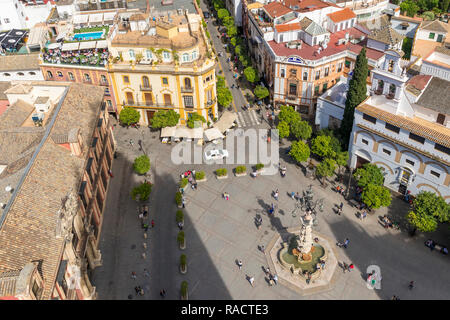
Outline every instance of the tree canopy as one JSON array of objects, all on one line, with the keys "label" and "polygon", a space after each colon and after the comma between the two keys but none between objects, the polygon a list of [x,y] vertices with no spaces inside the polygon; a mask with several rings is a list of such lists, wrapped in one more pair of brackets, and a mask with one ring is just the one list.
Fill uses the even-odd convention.
[{"label": "tree canopy", "polygon": [[176,126],[178,124],[180,116],[178,113],[173,110],[160,110],[156,112],[151,120],[151,125],[153,129],[158,129],[166,127]]},{"label": "tree canopy", "polygon": [[224,107],[228,107],[231,103],[233,99],[233,97],[230,90],[228,88],[224,87],[221,87],[217,88],[217,99],[218,103]]},{"label": "tree canopy", "polygon": [[227,9],[223,8],[222,8],[217,11],[217,15],[220,20],[224,20],[224,18],[229,16],[230,15]]},{"label": "tree canopy", "polygon": [[327,177],[333,176],[335,172],[336,165],[336,161],[334,159],[328,158],[326,159],[324,159],[316,168],[316,174],[324,179]]},{"label": "tree canopy", "polygon": [[310,155],[310,151],[309,147],[305,142],[301,141],[294,141],[291,146],[291,151],[290,149],[289,155],[298,163],[304,162],[308,159]]},{"label": "tree canopy", "polygon": [[201,115],[196,113],[192,113],[187,122],[187,126],[190,128],[191,128],[197,127],[198,122],[206,123],[206,119]]},{"label": "tree canopy", "polygon": [[150,194],[152,189],[152,184],[149,182],[144,182],[138,186],[134,187],[131,192],[132,199],[135,200],[145,201],[148,200]]},{"label": "tree canopy", "polygon": [[443,198],[431,192],[426,191],[422,191],[416,197],[413,204],[413,210],[408,213],[407,216],[408,221],[420,231],[425,232],[433,232],[437,227],[439,221],[441,223],[450,221],[450,204],[447,204]]},{"label": "tree canopy", "polygon": [[308,122],[306,121],[296,121],[290,125],[290,133],[297,139],[306,140],[310,138],[312,134],[312,129]]},{"label": "tree canopy", "polygon": [[130,125],[138,122],[140,118],[140,114],[136,109],[128,107],[126,107],[122,109],[119,115],[119,118],[120,122],[126,125]]},{"label": "tree canopy", "polygon": [[318,136],[316,137],[312,140],[311,151],[315,154],[322,158],[325,158],[329,157],[334,158],[336,155],[335,151],[332,149],[331,142],[331,137],[329,136],[321,135],[323,136]]},{"label": "tree canopy", "polygon": [[370,184],[376,185],[380,186],[383,185],[384,179],[383,173],[381,169],[375,165],[370,163],[365,163],[362,168],[358,168],[354,174],[354,178],[356,179],[358,186],[362,187],[363,188]]},{"label": "tree canopy", "polygon": [[279,137],[281,138],[285,138],[289,136],[290,134],[290,130],[289,125],[288,123],[284,121],[280,121],[278,124],[277,128],[279,131]]},{"label": "tree canopy", "polygon": [[349,140],[353,125],[354,113],[355,108],[367,97],[367,86],[366,82],[368,73],[368,61],[366,55],[366,51],[363,47],[357,57],[355,66],[353,70],[353,74],[349,84],[349,88],[345,105],[344,113],[340,129],[340,134],[343,140],[344,148],[347,151]]},{"label": "tree canopy", "polygon": [[259,99],[263,99],[269,96],[269,90],[265,87],[258,85],[257,85],[254,91],[255,96]]},{"label": "tree canopy", "polygon": [[138,157],[134,160],[133,167],[134,171],[139,174],[144,174],[150,170],[150,160],[148,156],[147,155],[143,155]]},{"label": "tree canopy", "polygon": [[372,184],[369,184],[364,188],[361,199],[369,208],[377,209],[381,207],[386,207],[390,205],[391,201],[391,196],[390,192],[386,187]]},{"label": "tree canopy", "polygon": [[298,121],[301,121],[301,117],[299,113],[295,111],[293,107],[291,106],[287,106],[283,105],[280,107],[280,111],[278,115],[279,121],[284,121],[288,123],[290,125]]},{"label": "tree canopy", "polygon": [[255,69],[254,68],[249,66],[244,69],[244,74],[247,80],[248,81],[252,83],[258,81],[259,79]]}]

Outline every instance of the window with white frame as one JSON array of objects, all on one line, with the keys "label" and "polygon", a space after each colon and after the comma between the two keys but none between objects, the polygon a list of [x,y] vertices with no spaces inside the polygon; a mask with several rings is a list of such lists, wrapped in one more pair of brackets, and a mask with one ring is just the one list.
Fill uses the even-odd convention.
[{"label": "window with white frame", "polygon": [[170,58],[170,53],[167,51],[163,51],[163,59],[165,60],[169,60]]},{"label": "window with white frame", "polygon": [[182,61],[184,62],[188,62],[189,60],[189,54],[188,53],[184,53],[182,56]]},{"label": "window with white frame", "polygon": [[192,54],[192,60],[196,60],[197,58],[197,51],[193,51]]},{"label": "window with white frame", "polygon": [[146,50],[146,58],[149,60],[153,59],[152,58],[152,54],[151,50]]},{"label": "window with white frame", "polygon": [[133,49],[130,49],[129,52],[129,56],[131,60],[134,60],[135,58],[135,53]]}]

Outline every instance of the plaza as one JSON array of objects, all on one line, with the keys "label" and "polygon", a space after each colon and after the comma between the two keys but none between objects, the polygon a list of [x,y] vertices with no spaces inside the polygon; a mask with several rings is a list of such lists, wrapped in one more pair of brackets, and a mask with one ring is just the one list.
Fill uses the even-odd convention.
[{"label": "plaza", "polygon": [[[131,293],[133,299],[161,299],[159,293],[163,288],[167,293],[165,299],[179,299],[181,281],[187,280],[190,299],[389,299],[395,294],[402,299],[449,299],[448,257],[429,250],[422,244],[430,235],[422,234],[412,238],[403,230],[384,229],[378,221],[378,216],[391,215],[401,221],[408,209],[405,202],[394,197],[390,207],[378,210],[363,221],[358,219],[356,209],[351,207],[339,194],[331,190],[331,183],[324,190],[319,181],[306,178],[301,169],[283,157],[286,145],[280,144],[280,160],[288,167],[285,179],[279,175],[234,177],[232,170],[238,165],[174,165],[171,160],[171,146],[159,143],[159,132],[150,132],[148,128],[126,129],[117,125],[114,130],[118,146],[118,155],[113,164],[113,178],[109,187],[100,247],[104,264],[93,273],[93,283],[100,299],[127,299]],[[286,283],[280,282],[275,286],[269,286],[263,268],[269,267],[269,259],[257,248],[263,244],[267,249],[271,242],[289,228],[299,228],[299,217],[293,217],[294,201],[290,196],[291,191],[302,193],[311,183],[316,199],[324,198],[324,210],[318,213],[318,223],[314,230],[330,239],[331,245],[348,237],[351,241],[347,249],[335,247],[337,262],[356,265],[354,271],[346,274],[338,267],[328,288],[305,294]],[[143,179],[132,172],[133,159],[142,154],[137,143],[142,139],[143,149],[151,159],[151,181],[154,185],[149,202],[150,219],[155,220],[155,227],[148,230],[148,239],[144,239],[142,229],[136,212],[137,202],[131,199],[130,189]],[[181,173],[191,169],[206,172],[207,182],[198,182],[198,190],[186,190],[185,224],[186,250],[180,251],[176,239],[179,230],[175,221],[176,205],[174,199]],[[379,266],[382,278],[380,290],[369,290],[366,285],[367,268],[373,265]],[[187,255],[188,272],[185,276],[179,273],[179,260],[182,253]],[[228,168],[228,179],[218,180],[212,172],[221,167]],[[448,230],[442,228],[431,235],[438,242],[448,237]],[[344,201],[343,215],[336,215],[332,208]],[[133,288],[139,284],[146,291],[143,296],[135,296]],[[277,206],[277,213],[269,217],[267,213],[272,202]],[[258,230],[255,221],[257,214],[263,218],[262,228]],[[281,192],[278,202],[270,195],[277,189]],[[246,281],[246,276],[255,278],[254,288]],[[407,286],[412,279],[417,286],[411,292]],[[231,196],[228,202],[221,197],[225,191]],[[243,261],[242,271],[237,267],[236,260]],[[137,280],[131,279],[131,272],[137,272]],[[144,268],[149,271],[150,277],[144,277]],[[253,165],[247,164],[247,172],[251,171]],[[147,249],[143,250],[143,242],[147,242]],[[142,252],[146,252],[146,259],[142,258]]]}]

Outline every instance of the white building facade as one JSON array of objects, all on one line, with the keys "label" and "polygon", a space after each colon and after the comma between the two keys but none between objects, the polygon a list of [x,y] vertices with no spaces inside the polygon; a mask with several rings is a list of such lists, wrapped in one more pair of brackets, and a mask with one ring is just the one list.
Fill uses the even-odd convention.
[{"label": "white building facade", "polygon": [[449,101],[449,96],[450,83],[440,79],[434,78],[426,84],[425,89],[414,95],[406,94],[405,90],[407,79],[405,71],[400,68],[399,62],[401,55],[395,51],[387,51],[385,62],[380,70],[373,70],[373,77],[371,95],[355,109],[353,128],[349,143],[350,167],[357,168],[368,162],[372,163],[381,168],[385,175],[384,185],[397,192],[404,194],[408,191],[415,195],[422,191],[430,191],[444,198],[450,204],[450,105],[442,101]]}]

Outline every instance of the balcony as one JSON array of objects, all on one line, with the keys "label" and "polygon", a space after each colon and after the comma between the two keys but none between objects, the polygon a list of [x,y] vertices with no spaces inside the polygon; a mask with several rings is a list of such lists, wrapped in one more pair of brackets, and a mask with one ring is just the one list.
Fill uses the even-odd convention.
[{"label": "balcony", "polygon": [[207,107],[209,107],[213,105],[214,103],[215,105],[216,99],[216,98],[212,100],[208,100],[206,104]]},{"label": "balcony", "polygon": [[184,93],[193,93],[193,87],[187,87],[181,86],[181,92]]},{"label": "balcony", "polygon": [[152,101],[123,101],[123,106],[140,107],[168,107],[173,108],[174,106],[175,105],[171,102],[160,103],[156,103]]},{"label": "balcony", "polygon": [[140,90],[143,91],[150,91],[151,93],[152,89],[152,86],[150,85],[142,85],[141,83],[140,88]]},{"label": "balcony", "polygon": [[287,100],[296,101],[297,97],[296,95],[287,95]]}]

